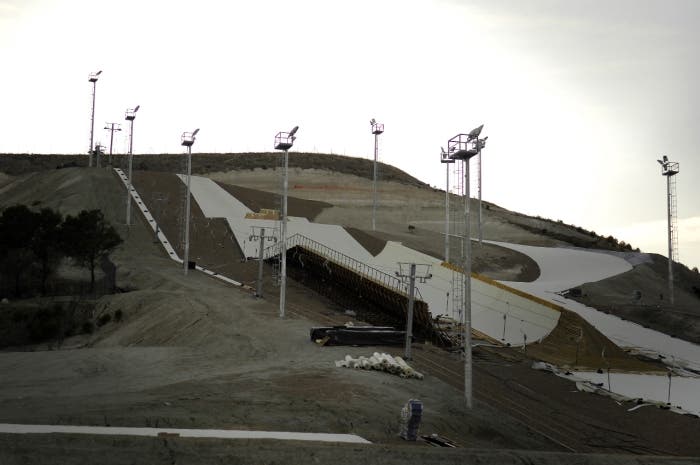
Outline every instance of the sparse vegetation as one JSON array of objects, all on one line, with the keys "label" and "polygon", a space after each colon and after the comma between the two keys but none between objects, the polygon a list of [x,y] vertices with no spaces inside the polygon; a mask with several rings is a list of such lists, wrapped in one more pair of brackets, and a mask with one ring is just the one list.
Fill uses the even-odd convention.
[{"label": "sparse vegetation", "polygon": [[122,241],[115,229],[106,222],[100,210],[82,211],[75,217],[69,216],[64,219],[59,213],[50,209],[43,209],[37,212],[24,205],[18,205],[5,208],[0,217],[0,291],[16,297],[37,294],[46,295],[48,282],[54,275],[59,264],[64,257],[70,257],[79,265],[87,267],[91,273],[91,292],[94,288],[94,269],[98,259],[111,253]]}]

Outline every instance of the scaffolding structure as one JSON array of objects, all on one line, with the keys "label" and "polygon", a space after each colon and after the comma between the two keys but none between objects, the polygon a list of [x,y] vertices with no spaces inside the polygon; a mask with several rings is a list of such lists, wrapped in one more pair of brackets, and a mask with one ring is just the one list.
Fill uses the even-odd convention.
[{"label": "scaffolding structure", "polygon": [[679,173],[679,163],[669,161],[667,156],[664,155],[661,160],[657,160],[662,167],[662,175],[666,177],[667,181],[667,220],[668,226],[667,230],[668,242],[668,282],[670,298],[670,303],[674,305],[673,268],[673,261],[679,261],[678,246],[677,206],[676,186],[675,175]]}]

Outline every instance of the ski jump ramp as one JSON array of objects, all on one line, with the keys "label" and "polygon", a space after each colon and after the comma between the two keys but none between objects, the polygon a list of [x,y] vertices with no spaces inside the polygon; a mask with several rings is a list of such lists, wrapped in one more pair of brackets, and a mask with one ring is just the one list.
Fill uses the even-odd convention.
[{"label": "ski jump ramp", "polygon": [[[489,279],[472,276],[472,328],[494,340],[505,344],[518,345],[537,341],[548,335],[557,324],[561,311],[558,305]],[[304,218],[288,217],[287,226],[287,237],[300,234],[336,251],[393,276],[398,269],[398,262],[411,262],[431,265],[432,278],[424,283],[416,283],[419,298],[426,302],[433,316],[453,314],[451,300],[453,276],[457,273],[460,280],[462,272],[446,265],[440,260],[407,247],[397,242],[389,242],[377,256],[372,255],[341,226],[313,223]],[[258,239],[250,238],[254,227],[266,228],[266,237],[277,233],[279,222],[272,220],[245,218],[252,211],[209,178],[191,176],[191,193],[206,217],[221,217],[226,219],[244,256],[251,258],[258,258],[260,244]]]}]

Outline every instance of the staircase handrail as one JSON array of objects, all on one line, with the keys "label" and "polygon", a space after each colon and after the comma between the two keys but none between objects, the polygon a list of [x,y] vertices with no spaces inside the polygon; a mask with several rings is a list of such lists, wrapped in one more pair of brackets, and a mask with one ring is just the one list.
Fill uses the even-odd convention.
[{"label": "staircase handrail", "polygon": [[[408,295],[407,285],[398,278],[331,248],[299,233],[297,233],[287,239],[287,247],[292,248],[296,246],[302,246],[311,250],[326,259],[351,270],[366,278],[370,279],[398,292],[405,295]],[[268,259],[280,254],[281,242],[278,242],[266,248],[263,253],[264,259]],[[418,298],[422,299],[420,292],[416,288]]]}]

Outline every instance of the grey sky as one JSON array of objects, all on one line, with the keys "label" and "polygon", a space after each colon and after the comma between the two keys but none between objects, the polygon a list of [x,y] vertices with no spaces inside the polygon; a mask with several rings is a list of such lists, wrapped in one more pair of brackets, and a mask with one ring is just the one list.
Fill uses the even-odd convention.
[{"label": "grey sky", "polygon": [[[90,102],[89,72],[104,69],[98,85],[96,118],[97,140],[107,140],[101,128],[105,121],[122,122],[125,108],[142,105],[134,129],[136,153],[178,152],[180,132],[202,127],[195,151],[271,151],[273,134],[300,124],[297,150],[339,153],[370,158],[373,146],[368,121],[372,116],[387,126],[381,140],[380,158],[438,187],[443,187],[444,169],[438,161],[439,148],[452,136],[483,123],[490,142],[484,154],[484,198],[511,209],[573,223],[618,237],[646,250],[664,253],[665,186],[655,159],[664,153],[682,166],[678,179],[681,260],[693,267],[700,263],[700,187],[693,182],[700,166],[696,152],[700,27],[700,1],[534,1],[358,0],[351,2],[308,0],[214,1],[0,0],[0,54],[3,58],[0,152],[87,152]],[[126,143],[122,133],[115,148],[124,151]]]}]

